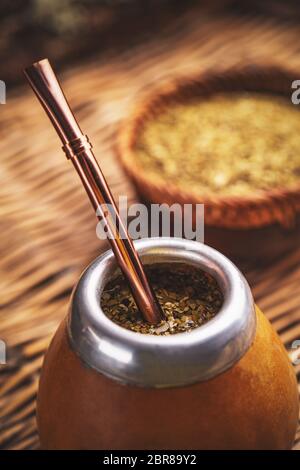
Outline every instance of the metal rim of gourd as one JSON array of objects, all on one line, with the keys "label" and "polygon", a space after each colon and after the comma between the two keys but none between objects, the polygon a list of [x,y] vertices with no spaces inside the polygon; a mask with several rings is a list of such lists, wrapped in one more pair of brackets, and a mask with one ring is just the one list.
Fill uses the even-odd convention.
[{"label": "metal rim of gourd", "polygon": [[163,388],[185,386],[210,379],[229,369],[247,352],[253,341],[256,329],[256,318],[253,298],[247,282],[236,266],[221,253],[202,243],[182,239],[165,237],[137,240],[135,245],[144,263],[185,263],[200,268],[209,273],[216,279],[223,293],[224,299],[223,305],[215,317],[193,331],[164,336],[147,335],[130,331],[116,324],[105,315],[101,308],[101,294],[107,282],[115,276],[118,270],[112,251],[108,251],[93,261],[83,273],[72,295],[68,320],[68,329],[70,344],[83,363],[110,378],[122,383],[145,387]]}]

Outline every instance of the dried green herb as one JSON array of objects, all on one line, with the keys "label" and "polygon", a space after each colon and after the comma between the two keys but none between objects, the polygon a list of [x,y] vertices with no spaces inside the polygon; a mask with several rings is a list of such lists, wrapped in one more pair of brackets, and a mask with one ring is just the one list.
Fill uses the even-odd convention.
[{"label": "dried green herb", "polygon": [[144,127],[137,139],[135,150],[139,161],[143,168],[155,178],[172,182],[190,191],[194,190],[203,194],[218,193],[226,195],[246,195],[256,190],[265,190],[278,187],[294,187],[300,183],[300,116],[298,108],[283,98],[265,94],[253,93],[225,93],[212,95],[205,99],[195,99],[184,104],[170,104],[164,111],[145,122]]},{"label": "dried green herb", "polygon": [[165,314],[165,319],[157,325],[152,325],[144,321],[136,306],[127,284],[121,275],[107,284],[102,294],[101,305],[104,312],[114,322],[123,327],[136,332],[155,335],[167,335],[190,331],[204,324],[216,315],[223,303],[223,297],[220,289],[216,281],[212,276],[197,268],[179,263],[177,264],[157,264],[146,267],[146,271],[158,299]]}]

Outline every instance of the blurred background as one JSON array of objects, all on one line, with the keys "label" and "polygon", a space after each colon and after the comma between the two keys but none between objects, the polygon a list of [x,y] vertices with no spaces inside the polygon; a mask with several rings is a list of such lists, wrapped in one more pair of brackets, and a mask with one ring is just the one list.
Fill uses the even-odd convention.
[{"label": "blurred background", "polygon": [[[213,0],[209,2],[197,0],[2,0],[0,6],[0,79],[7,83],[7,103],[0,106],[0,207],[1,253],[0,264],[1,284],[0,339],[6,343],[6,364],[0,365],[0,449],[39,449],[39,443],[35,418],[35,401],[42,359],[51,337],[66,312],[70,293],[84,267],[108,246],[95,237],[96,220],[77,177],[60,149],[60,143],[36,99],[23,78],[23,67],[47,56],[59,74],[64,89],[83,129],[93,142],[96,156],[115,196],[126,194],[131,202],[139,199],[136,189],[123,170],[115,150],[118,133],[138,101],[156,86],[178,77],[182,78],[211,71],[222,71],[241,64],[280,65],[299,72],[294,79],[300,79],[300,3],[296,0]],[[275,326],[293,359],[297,353],[292,347],[293,341],[300,338],[300,245],[284,255],[272,260],[241,261],[239,265],[251,285],[256,301]],[[295,443],[295,449],[300,448],[299,431]],[[295,369],[299,377],[299,364]]]},{"label": "blurred background", "polygon": [[300,20],[300,8],[298,0],[266,0],[262,2],[255,0],[212,0],[208,2],[197,0],[87,0],[3,0],[0,7],[1,19],[1,28],[0,51],[2,64],[1,71],[1,79],[12,85],[22,83],[21,66],[49,55],[58,68],[93,56],[102,57],[111,54],[117,54],[142,42],[146,44],[157,36],[163,39],[167,28],[168,30],[193,9],[199,18],[199,27],[212,15],[232,15],[236,17],[247,16],[295,24]]}]

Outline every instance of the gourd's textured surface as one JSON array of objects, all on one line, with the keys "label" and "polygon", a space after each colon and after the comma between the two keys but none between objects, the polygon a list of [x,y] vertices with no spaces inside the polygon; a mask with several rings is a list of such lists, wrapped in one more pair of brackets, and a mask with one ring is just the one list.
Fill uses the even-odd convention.
[{"label": "gourd's textured surface", "polygon": [[298,396],[295,375],[286,352],[277,335],[264,315],[257,309],[257,331],[255,341],[246,354],[234,367],[212,380],[184,388],[162,389],[147,389],[119,384],[84,366],[69,346],[65,320],[61,325],[48,351],[41,378],[38,402],[38,420],[42,447],[50,449],[90,449],[241,449],[287,449],[292,446],[297,425],[298,409]]}]

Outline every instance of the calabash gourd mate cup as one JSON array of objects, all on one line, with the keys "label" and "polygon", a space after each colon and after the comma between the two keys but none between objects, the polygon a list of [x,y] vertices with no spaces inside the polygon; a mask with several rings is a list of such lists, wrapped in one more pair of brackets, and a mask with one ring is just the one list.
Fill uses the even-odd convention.
[{"label": "calabash gourd mate cup", "polygon": [[224,304],[212,320],[190,332],[158,337],[129,331],[112,322],[102,311],[100,299],[105,284],[116,275],[117,267],[113,252],[109,251],[98,258],[85,270],[73,292],[69,313],[58,329],[46,355],[40,382],[38,398],[38,424],[42,447],[49,449],[289,449],[292,445],[298,420],[298,396],[296,378],[287,354],[279,338],[266,318],[254,304],[250,289],[242,274],[225,256],[204,244],[180,239],[163,238],[138,240],[135,246],[144,263],[182,263],[200,268],[213,276],[224,294]]}]

